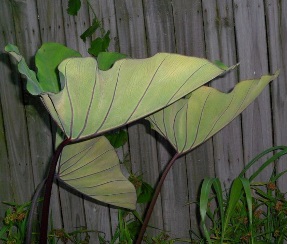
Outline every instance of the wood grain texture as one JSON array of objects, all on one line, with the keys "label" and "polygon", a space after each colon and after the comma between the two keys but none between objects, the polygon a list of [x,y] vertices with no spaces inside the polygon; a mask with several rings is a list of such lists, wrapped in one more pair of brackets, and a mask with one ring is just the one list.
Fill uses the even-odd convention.
[{"label": "wood grain texture", "polygon": [[173,0],[172,2],[174,25],[175,38],[176,46],[176,51],[181,54],[199,57],[205,57],[205,50],[204,33],[203,28],[204,30],[202,15],[202,5],[201,0],[194,0],[190,1],[182,0]]},{"label": "wood grain texture", "polygon": [[61,186],[60,189],[60,199],[62,212],[63,220],[63,226],[65,230],[65,231],[70,232],[77,230],[77,228],[87,226],[86,223],[84,206],[84,202],[82,198],[81,194],[78,193],[73,191],[68,191],[70,190]]},{"label": "wood grain texture", "polygon": [[45,1],[37,0],[37,10],[40,34],[42,43],[49,42],[56,42],[64,44],[65,42],[65,28],[63,18],[61,1],[53,0]]},{"label": "wood grain texture", "polygon": [[[177,52],[187,55],[201,57],[206,57],[206,47],[204,29],[204,24],[202,6],[202,1],[187,1],[183,0],[177,1],[173,1],[174,24]],[[214,170],[213,147],[212,140],[210,140],[186,155],[185,159],[187,179],[186,178],[188,189],[188,202],[194,202],[198,200],[200,186],[203,178],[208,177],[214,177]],[[199,233],[199,229],[198,225],[199,221],[198,214],[198,209],[196,204],[188,204],[189,210],[189,221],[190,229],[196,233]],[[185,224],[185,228],[187,228],[188,224]]]},{"label": "wood grain texture", "polygon": [[144,21],[143,12],[143,7],[141,1],[136,1],[120,0],[115,2],[115,6],[117,23],[118,35],[119,44],[120,52],[131,56],[133,58],[143,58],[147,57],[147,46],[146,41]]},{"label": "wood grain texture", "polygon": [[[109,208],[107,205],[103,205],[100,203],[96,202],[92,202],[88,200],[84,200],[85,213],[86,223],[87,227],[89,230],[98,231],[102,233],[105,233],[106,240],[111,240],[111,234],[110,213]],[[92,232],[89,234],[91,239],[89,240],[93,243],[99,243],[98,238],[98,232]]]},{"label": "wood grain texture", "polygon": [[[287,76],[287,69],[286,65],[287,61],[287,55],[286,51],[287,45],[287,21],[284,16],[287,10],[287,5],[286,1],[271,1],[267,0],[269,1],[265,1],[265,5],[267,20],[266,19],[267,25],[269,58],[269,62],[270,72],[274,72],[280,68],[280,74],[277,80],[271,84],[272,96],[272,108],[273,112],[272,114],[273,122],[274,126],[273,127],[274,145],[287,145],[287,136],[284,130],[286,125],[287,117],[287,82],[286,84]],[[283,159],[278,162],[277,168],[279,172],[286,170],[287,166],[285,162],[286,158],[285,156]],[[280,188],[283,192],[287,192],[286,176],[285,176],[278,181]]]},{"label": "wood grain texture", "polygon": [[[134,58],[142,58],[147,57],[147,51],[146,34],[144,26],[145,21],[144,19],[143,4],[139,1],[120,0],[115,2],[116,13],[118,32],[120,52],[127,54]],[[143,174],[144,180],[154,186],[158,178],[159,172],[157,161],[156,142],[154,137],[154,133],[147,125],[147,121],[142,121],[142,122],[128,126],[129,137],[130,155],[131,162],[133,173],[138,175]],[[150,222],[150,225],[161,229],[163,228],[161,204],[159,200],[155,207],[153,215]],[[148,231],[151,235],[157,233],[153,228]],[[137,210],[143,214],[144,209],[142,208]]]},{"label": "wood grain texture", "polygon": [[172,8],[171,3],[163,0],[153,1],[143,0],[144,6],[145,25],[147,38],[148,47],[148,51],[149,56],[153,55],[158,52],[175,52],[175,40]]},{"label": "wood grain texture", "polygon": [[[12,187],[10,183],[11,182],[11,178],[9,165],[8,150],[6,141],[6,137],[4,125],[2,108],[1,101],[1,95],[0,98],[0,150],[0,203],[0,219],[1,223],[0,226],[4,226],[2,221],[5,214],[5,209],[6,211],[5,205],[1,202],[6,201],[12,201]],[[6,74],[3,72],[1,72],[3,68],[3,65],[8,64],[9,64],[8,58],[3,56],[5,55],[4,54],[0,54],[1,61],[2,60],[6,62],[0,62],[0,72]],[[7,79],[8,81],[8,77],[6,77]]]},{"label": "wood grain texture", "polygon": [[[217,60],[221,61],[229,66],[236,64],[237,60],[235,49],[236,49],[235,37],[234,20],[231,1],[220,1],[202,0],[203,9],[205,36],[207,58],[212,61]],[[233,179],[237,177],[243,168],[243,152],[242,141],[241,120],[239,115],[236,119],[213,137],[213,148],[216,176],[220,178],[224,189],[229,189]],[[237,83],[237,70],[233,70],[222,77],[211,82],[211,86],[223,92],[230,92]]]},{"label": "wood grain texture", "polygon": [[[63,17],[61,9],[61,4],[58,0],[41,1],[37,0],[37,7],[38,12],[37,13],[38,17],[40,34],[42,43],[49,42],[56,42],[64,44],[65,42],[65,37],[64,28]],[[50,203],[50,211],[51,221],[53,221],[53,228],[63,228],[63,222],[62,218],[60,201],[59,196],[59,188],[57,182],[53,183],[51,200]],[[52,141],[46,145],[47,149],[50,151],[50,155],[52,156],[54,147]],[[49,162],[43,166],[43,172],[46,175],[48,167],[50,163],[51,157]],[[52,132],[55,132],[57,127],[53,121],[51,121]],[[52,133],[51,137],[55,137],[55,133]]]},{"label": "wood grain texture", "polygon": [[[27,128],[29,139],[32,164],[34,176],[35,185],[38,185],[44,178],[46,174],[47,166],[52,154],[52,139],[50,123],[50,118],[46,110],[38,97],[27,95],[24,100],[26,112]],[[14,1],[13,5],[14,11],[14,23],[17,31],[16,34],[16,41],[20,49],[27,61],[32,60],[31,65],[33,68],[34,64],[33,56],[41,44],[41,39],[39,31],[37,8],[35,0],[28,0],[26,1]]]},{"label": "wood grain texture", "polygon": [[80,37],[80,36],[90,25],[90,18],[88,8],[86,1],[82,1],[81,9],[80,10],[77,15],[78,16],[72,16],[67,13],[68,1],[69,0],[63,0],[62,3],[62,8],[64,24],[65,35],[66,45],[71,48],[78,51],[79,52],[84,56],[89,56],[88,52],[87,51],[90,45],[90,39],[86,39],[86,44]]},{"label": "wood grain texture", "polygon": [[[103,29],[107,31],[109,30],[110,32],[110,39],[111,39],[109,47],[109,51],[118,51],[119,48],[117,30],[117,24],[115,10],[115,5],[114,0],[99,0],[95,1],[90,1],[92,7],[96,14],[96,17],[101,21]],[[95,16],[94,15],[92,11],[90,9],[90,22],[91,20],[91,23]],[[97,30],[96,34],[94,35],[93,36],[93,40],[94,39],[100,35],[100,30]]]},{"label": "wood grain texture", "polygon": [[[190,228],[189,223],[189,210],[188,206],[184,207],[185,203],[188,202],[188,192],[187,185],[186,170],[184,162],[184,158],[180,158],[174,165],[168,174],[163,185],[160,195],[161,195],[161,200],[164,230],[173,237],[188,237]],[[165,1],[144,1],[144,12],[149,56],[153,55],[158,52],[168,52],[175,53],[176,51],[175,30],[173,14],[173,8],[171,2]],[[161,173],[172,157],[175,152],[168,142],[156,134],[157,142],[157,151],[159,167]]]},{"label": "wood grain texture", "polygon": [[[32,168],[28,134],[27,128],[25,108],[23,104],[23,98],[20,79],[16,67],[8,62],[7,56],[5,54],[5,58],[1,64],[1,76],[7,78],[0,81],[0,91],[2,110],[6,140],[8,151],[9,164],[11,179],[10,184],[12,188],[10,200],[16,201],[18,203],[23,203],[29,201],[33,193],[34,189],[33,175]],[[4,38],[0,40],[0,48],[2,51],[7,43],[16,43],[16,35],[13,23],[13,17],[15,9],[12,9],[12,5],[10,1],[3,1],[1,5],[1,14],[0,19],[1,27],[1,31],[4,35]]]},{"label": "wood grain texture", "polygon": [[[7,118],[7,114],[4,114],[5,109],[5,104],[9,106],[9,100],[5,102],[5,97],[2,97],[2,93],[0,91],[0,203],[0,216],[1,222],[0,226],[4,226],[2,221],[5,215],[6,207],[2,202],[5,201],[15,201],[14,196],[17,192],[13,188],[13,181],[14,181],[11,177],[10,161],[9,156],[9,145],[7,141],[8,133],[10,132],[5,132],[5,128],[10,121]],[[6,19],[9,15],[11,13],[11,9],[7,1],[2,6],[0,12],[0,31],[3,35],[3,38],[0,38],[0,49],[3,50],[7,40],[12,41],[14,32],[12,25],[4,25]],[[8,55],[4,53],[0,53],[0,71],[2,78],[0,84],[1,90],[4,85],[4,81],[11,82],[11,64]],[[9,93],[8,95],[6,99],[9,99]],[[6,14],[2,13],[4,10]],[[10,15],[10,20],[12,17]],[[3,111],[2,105],[4,109]]]},{"label": "wood grain texture", "polygon": [[[268,73],[268,62],[265,18],[264,2],[260,0],[250,1],[241,1],[234,0],[234,13],[236,36],[238,60],[240,62],[239,71],[239,76],[240,80],[247,79],[257,78],[264,74]],[[244,159],[246,165],[254,156],[273,145],[272,136],[272,126],[269,88],[267,87],[262,93],[242,114],[242,126],[244,153]],[[267,179],[270,174],[271,166],[269,170],[265,170],[258,179]],[[259,165],[255,165],[247,174],[251,174]]]}]

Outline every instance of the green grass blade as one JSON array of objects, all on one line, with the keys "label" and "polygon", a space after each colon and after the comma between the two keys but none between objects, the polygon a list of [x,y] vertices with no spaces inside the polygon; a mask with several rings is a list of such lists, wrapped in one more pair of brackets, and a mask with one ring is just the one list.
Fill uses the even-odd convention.
[{"label": "green grass blade", "polygon": [[240,177],[244,177],[244,175],[250,167],[254,164],[261,158],[265,156],[271,152],[274,151],[278,150],[285,151],[284,155],[286,153],[287,147],[287,146],[275,146],[277,147],[272,147],[266,150],[259,154],[248,163],[242,171],[239,176]]},{"label": "green grass blade", "polygon": [[[211,241],[209,233],[206,226],[205,221],[207,216],[210,216],[210,218],[214,223],[214,219],[211,215],[208,205],[210,201],[210,200],[209,196],[211,191],[212,186],[213,186],[216,194],[216,199],[218,202],[220,215],[221,217],[221,221],[225,220],[224,219],[223,200],[222,189],[221,184],[218,178],[205,178],[202,184],[200,198],[200,213],[205,236],[209,243],[211,243]],[[224,240],[221,240],[221,244],[222,242]],[[223,224],[220,225],[223,226]]]},{"label": "green grass blade", "polygon": [[280,177],[286,173],[287,173],[287,170],[285,170],[276,175],[272,178],[272,182],[276,182]]},{"label": "green grass blade", "polygon": [[[224,214],[224,208],[223,199],[221,183],[220,183],[219,179],[215,178],[217,179],[214,179],[213,183],[214,189],[216,193],[216,198],[218,202],[218,204],[220,215],[221,224],[222,230],[221,230],[223,233]],[[221,237],[221,243],[223,243],[223,234]]]},{"label": "green grass blade", "polygon": [[228,204],[227,209],[225,215],[225,220],[223,228],[222,237],[223,240],[225,233],[226,230],[231,217],[234,213],[234,210],[239,200],[242,195],[242,183],[240,179],[241,178],[236,178],[233,182],[232,187],[231,185],[230,195],[228,200]]},{"label": "green grass blade", "polygon": [[252,197],[250,183],[248,179],[244,178],[238,178],[240,179],[245,192],[247,205],[248,209],[249,225],[251,236],[251,243],[254,243],[254,239],[252,227],[253,218],[252,211]]},{"label": "green grass blade", "polygon": [[202,184],[200,196],[200,214],[202,223],[203,231],[204,229],[204,234],[209,244],[211,241],[209,233],[205,223],[206,218],[208,209],[209,197],[209,193],[210,195],[212,185],[215,180],[214,178],[205,178]]},{"label": "green grass blade", "polygon": [[274,155],[263,164],[262,163],[262,167],[261,165],[258,170],[253,173],[249,178],[250,182],[256,178],[266,167],[284,155],[287,154],[287,149],[286,149],[282,151],[277,153]]}]

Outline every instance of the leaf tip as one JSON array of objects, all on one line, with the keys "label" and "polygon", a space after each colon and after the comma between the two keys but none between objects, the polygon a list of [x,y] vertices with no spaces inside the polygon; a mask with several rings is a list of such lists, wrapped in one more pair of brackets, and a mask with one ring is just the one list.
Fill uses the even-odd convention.
[{"label": "leaf tip", "polygon": [[212,63],[215,65],[219,68],[226,71],[229,70],[229,67],[219,60],[216,60]]}]

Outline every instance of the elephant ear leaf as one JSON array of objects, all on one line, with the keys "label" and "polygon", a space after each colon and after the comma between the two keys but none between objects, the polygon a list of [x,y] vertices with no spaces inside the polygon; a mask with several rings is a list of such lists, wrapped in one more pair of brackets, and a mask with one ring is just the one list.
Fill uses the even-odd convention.
[{"label": "elephant ear leaf", "polygon": [[27,77],[27,89],[29,93],[33,95],[37,95],[43,92],[44,92],[44,90],[39,83],[35,73],[33,70],[30,70],[23,56],[21,55],[19,50],[17,46],[10,44],[9,44],[5,47],[5,51],[9,53],[15,58],[18,63],[18,68],[19,72]]},{"label": "elephant ear leaf", "polygon": [[63,150],[58,163],[59,164],[58,177],[61,181],[80,192],[92,198],[108,204],[130,209],[135,209],[136,199],[136,192],[134,186],[125,178],[120,169],[119,161],[116,152],[109,142],[103,135],[95,138],[74,144],[67,145]]},{"label": "elephant ear leaf", "polygon": [[80,53],[61,44],[57,43],[44,43],[41,47],[36,53],[35,60],[36,66],[38,70],[37,75],[39,82],[41,86],[45,92],[51,92],[56,93],[61,90],[61,84],[59,83],[59,79],[57,69],[58,65],[65,59],[72,57],[81,57]]},{"label": "elephant ear leaf", "polygon": [[94,58],[72,58],[64,60],[59,66],[60,76],[61,80],[65,85],[62,91],[56,94],[46,93],[42,94],[43,101],[52,116],[68,137],[74,139],[84,139],[96,136],[110,130],[121,126],[146,116],[174,102],[212,79],[226,71],[218,67],[205,59],[190,57],[174,54],[161,53],[146,59],[122,59],[115,62],[112,68],[104,71],[99,69],[97,62]]},{"label": "elephant ear leaf", "polygon": [[211,87],[203,86],[194,91],[184,98],[158,112],[153,114],[147,118],[150,122],[153,128],[163,136],[170,141],[170,142],[178,152],[182,154],[192,149],[201,144],[220,130],[238,115],[257,97],[268,83],[277,77],[278,72],[272,76],[262,76],[261,79],[243,81],[236,85],[232,92],[225,94]]},{"label": "elephant ear leaf", "polygon": [[19,72],[27,77],[27,89],[30,94],[34,95],[38,95],[47,92],[57,93],[62,89],[61,85],[59,82],[57,67],[64,59],[72,57],[79,57],[81,56],[78,52],[58,43],[44,43],[37,52],[35,56],[35,63],[38,70],[37,74],[32,70],[30,70],[23,56],[21,55],[17,46],[9,44],[5,47],[5,51],[11,54],[15,58],[18,63],[18,68]]}]

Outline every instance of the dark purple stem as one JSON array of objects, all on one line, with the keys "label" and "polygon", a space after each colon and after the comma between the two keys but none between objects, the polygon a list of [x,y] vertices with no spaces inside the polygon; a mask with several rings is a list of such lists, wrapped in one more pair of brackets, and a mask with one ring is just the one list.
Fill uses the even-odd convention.
[{"label": "dark purple stem", "polygon": [[164,170],[156,187],[152,200],[149,205],[145,218],[138,236],[137,239],[136,244],[141,244],[145,232],[149,221],[155,205],[160,192],[164,181],[169,171],[176,160],[180,155],[179,153],[176,153],[166,166]]},{"label": "dark purple stem", "polygon": [[46,182],[44,196],[42,211],[41,223],[40,236],[39,243],[45,244],[47,243],[48,225],[49,214],[50,202],[52,186],[55,174],[57,163],[63,149],[70,141],[70,139],[65,139],[58,147],[55,153],[54,154],[50,167],[48,175],[46,179]]}]

